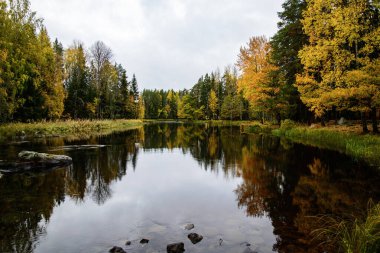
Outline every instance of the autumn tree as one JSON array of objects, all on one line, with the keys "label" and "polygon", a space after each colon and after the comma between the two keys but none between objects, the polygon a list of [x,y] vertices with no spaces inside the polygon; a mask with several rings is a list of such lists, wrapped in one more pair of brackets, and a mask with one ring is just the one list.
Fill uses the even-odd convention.
[{"label": "autumn tree", "polygon": [[64,103],[65,95],[63,83],[63,46],[56,40],[53,46],[45,28],[43,28],[40,32],[38,37],[40,54],[37,54],[40,56],[38,65],[41,80],[40,87],[40,93],[43,99],[42,108],[43,114],[43,118],[54,119],[59,119],[64,110]]},{"label": "autumn tree", "polygon": [[215,119],[217,114],[218,106],[218,99],[216,94],[214,90],[212,89],[209,95],[208,102],[209,108],[212,114],[212,118]]},{"label": "autumn tree", "polygon": [[[380,88],[379,75],[379,53],[380,49],[379,38],[379,9],[375,6],[373,1],[363,0],[348,1],[332,0],[321,1],[309,0],[304,15],[302,22],[304,30],[309,39],[309,45],[304,46],[299,55],[304,66],[304,72],[297,77],[297,86],[302,100],[316,116],[323,119],[327,112],[332,110],[361,112],[363,131],[367,133],[366,115],[372,111],[374,115],[379,105],[379,94]],[[374,131],[377,131],[376,114],[374,120]]]},{"label": "autumn tree", "polygon": [[277,71],[278,70],[270,61],[271,48],[267,39],[263,36],[252,37],[246,47],[241,47],[237,65],[242,72],[238,85],[239,90],[243,92],[244,97],[248,100],[253,111],[262,114],[261,119],[264,120],[264,114],[272,114],[279,121],[281,118],[281,113],[285,112],[286,103],[283,99],[281,85],[278,78]]}]

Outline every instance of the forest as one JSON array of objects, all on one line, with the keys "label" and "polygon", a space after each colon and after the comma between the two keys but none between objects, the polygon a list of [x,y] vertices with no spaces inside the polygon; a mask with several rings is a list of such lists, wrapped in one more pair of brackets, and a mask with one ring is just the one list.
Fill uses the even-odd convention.
[{"label": "forest", "polygon": [[272,37],[254,36],[242,47],[234,65],[202,75],[190,90],[143,90],[140,94],[135,74],[129,82],[126,69],[113,61],[112,50],[99,40],[87,49],[82,42],[75,41],[66,49],[57,39],[51,40],[42,20],[32,11],[28,0],[0,1],[0,122],[88,118],[93,119],[118,118],[177,119],[200,120],[225,119],[230,120],[259,120],[263,123],[267,121],[278,123],[285,119],[308,123],[320,121],[322,125],[331,120],[337,121],[342,117],[353,120],[361,120],[363,133],[369,131],[367,120],[371,120],[373,132],[377,133],[380,102],[380,49],[379,0],[286,0],[279,15],[278,32]]}]

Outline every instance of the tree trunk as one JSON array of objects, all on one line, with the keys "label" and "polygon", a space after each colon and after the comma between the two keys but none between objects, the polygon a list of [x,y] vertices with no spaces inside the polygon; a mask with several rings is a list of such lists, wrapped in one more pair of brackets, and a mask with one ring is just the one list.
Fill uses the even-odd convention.
[{"label": "tree trunk", "polygon": [[325,116],[322,116],[321,119],[321,126],[325,127],[326,126],[325,121]]},{"label": "tree trunk", "polygon": [[377,117],[376,112],[377,114],[377,108],[373,107],[371,111],[372,124],[373,132],[374,133],[379,133],[377,118],[376,115]]},{"label": "tree trunk", "polygon": [[276,117],[277,123],[280,127],[281,125],[281,117],[280,113],[276,113]]},{"label": "tree trunk", "polygon": [[367,121],[365,112],[361,112],[361,117],[362,129],[363,133],[368,133],[369,131],[367,125]]},{"label": "tree trunk", "polygon": [[335,123],[336,126],[338,123],[338,112],[334,106],[333,108],[333,115]]}]

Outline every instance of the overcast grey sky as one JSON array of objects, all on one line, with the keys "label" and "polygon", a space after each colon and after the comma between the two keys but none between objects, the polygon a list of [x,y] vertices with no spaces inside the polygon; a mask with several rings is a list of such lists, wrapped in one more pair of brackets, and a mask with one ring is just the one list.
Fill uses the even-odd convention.
[{"label": "overcast grey sky", "polygon": [[129,76],[136,74],[140,88],[172,88],[176,89],[191,88],[200,76],[219,67],[221,71],[225,66],[235,64],[240,47],[248,41],[250,36],[265,35],[270,38],[276,32],[278,19],[277,12],[281,10],[282,0],[63,0],[31,0],[32,10],[37,11],[38,17],[42,17],[52,39],[58,38],[67,48],[75,39],[84,42],[88,49],[96,40],[103,40],[113,51],[115,60],[126,68]]}]

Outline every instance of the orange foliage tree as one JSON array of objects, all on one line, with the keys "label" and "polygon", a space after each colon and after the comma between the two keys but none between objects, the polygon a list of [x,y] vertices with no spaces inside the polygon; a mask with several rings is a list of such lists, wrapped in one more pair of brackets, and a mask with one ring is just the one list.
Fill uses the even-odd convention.
[{"label": "orange foliage tree", "polygon": [[240,49],[237,65],[242,73],[239,79],[238,86],[239,91],[242,91],[244,96],[249,102],[252,111],[258,113],[263,121],[265,114],[273,116],[279,121],[281,120],[281,115],[286,112],[286,103],[283,98],[279,73],[277,68],[270,60],[271,48],[266,36],[251,37],[247,45],[247,46]]}]

